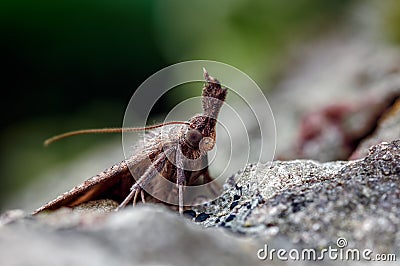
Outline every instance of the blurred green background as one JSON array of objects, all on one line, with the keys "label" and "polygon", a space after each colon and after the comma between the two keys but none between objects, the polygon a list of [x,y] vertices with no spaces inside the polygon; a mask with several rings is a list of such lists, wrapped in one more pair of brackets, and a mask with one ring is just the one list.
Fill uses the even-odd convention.
[{"label": "blurred green background", "polygon": [[[55,134],[73,129],[121,126],[125,108],[134,91],[147,77],[166,66],[185,60],[202,59],[211,59],[231,64],[248,74],[263,88],[269,88],[285,68],[285,56],[296,44],[318,36],[343,24],[343,20],[358,1],[342,0],[331,1],[311,0],[283,1],[249,1],[239,0],[207,1],[139,1],[63,0],[51,1],[3,0],[0,5],[0,41],[2,69],[1,142],[0,210],[4,199],[33,180],[51,167],[73,159],[76,155],[98,144],[121,136],[92,136],[63,141],[44,149],[42,145],[43,140]],[[388,1],[386,25],[400,25],[400,13],[397,1]],[[400,27],[384,26],[387,39],[400,41]],[[159,106],[159,113],[166,112],[172,103],[167,102]]]}]

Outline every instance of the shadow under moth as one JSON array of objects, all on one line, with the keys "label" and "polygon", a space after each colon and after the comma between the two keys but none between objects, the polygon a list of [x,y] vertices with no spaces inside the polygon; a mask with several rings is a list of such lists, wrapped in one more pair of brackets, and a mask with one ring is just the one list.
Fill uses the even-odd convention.
[{"label": "shadow under moth", "polygon": [[[183,213],[184,205],[191,205],[184,201],[184,191],[187,186],[192,186],[206,184],[214,180],[209,174],[207,152],[213,149],[216,139],[216,127],[218,115],[227,95],[227,89],[222,87],[219,81],[209,75],[207,71],[203,69],[206,82],[202,92],[202,105],[203,113],[196,115],[187,121],[172,121],[157,125],[140,128],[121,128],[81,130],[70,132],[47,139],[45,145],[63,138],[75,135],[102,132],[132,132],[144,130],[148,131],[131,156],[123,161],[116,164],[65,193],[34,211],[34,214],[63,207],[73,207],[90,201],[102,199],[111,199],[119,203],[118,210],[130,204],[136,205],[139,196],[142,202],[164,202],[174,208],[178,207],[179,213]],[[213,182],[214,187],[210,186],[214,193],[218,186]],[[177,204],[168,204],[169,201]]]}]

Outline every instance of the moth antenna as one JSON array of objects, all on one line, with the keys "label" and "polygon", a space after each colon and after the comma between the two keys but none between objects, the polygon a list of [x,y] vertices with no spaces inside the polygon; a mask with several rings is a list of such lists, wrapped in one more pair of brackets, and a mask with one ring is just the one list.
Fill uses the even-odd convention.
[{"label": "moth antenna", "polygon": [[166,122],[161,124],[144,127],[130,128],[114,128],[92,129],[86,129],[67,132],[50,138],[44,141],[44,146],[47,146],[52,143],[60,140],[66,138],[73,136],[86,134],[103,133],[116,133],[131,132],[144,131],[153,129],[168,125],[179,124],[185,125],[189,125],[189,123],[188,122],[178,121],[169,121],[171,122]]}]

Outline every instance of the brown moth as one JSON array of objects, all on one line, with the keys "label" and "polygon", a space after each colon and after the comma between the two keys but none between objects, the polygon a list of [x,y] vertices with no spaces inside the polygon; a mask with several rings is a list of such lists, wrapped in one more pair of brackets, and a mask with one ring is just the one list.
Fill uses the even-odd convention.
[{"label": "brown moth", "polygon": [[[203,113],[195,116],[186,122],[175,121],[143,128],[133,128],[90,130],[83,130],[71,132],[54,137],[45,142],[46,145],[52,142],[69,136],[97,132],[119,132],[149,130],[141,144],[131,157],[121,162],[116,164],[65,193],[34,211],[34,214],[48,210],[53,210],[63,207],[73,207],[89,201],[103,199],[111,199],[119,202],[118,210],[129,204],[135,205],[139,194],[142,202],[160,202],[153,193],[149,194],[145,188],[151,187],[153,191],[164,197],[171,195],[178,198],[179,213],[183,213],[183,195],[185,186],[205,184],[213,180],[208,171],[208,166],[207,152],[213,149],[216,139],[216,129],[217,117],[227,95],[227,88],[222,88],[218,80],[212,77],[203,69],[206,82],[202,94],[202,103]],[[155,177],[158,175],[170,181],[173,186],[168,186]]]}]

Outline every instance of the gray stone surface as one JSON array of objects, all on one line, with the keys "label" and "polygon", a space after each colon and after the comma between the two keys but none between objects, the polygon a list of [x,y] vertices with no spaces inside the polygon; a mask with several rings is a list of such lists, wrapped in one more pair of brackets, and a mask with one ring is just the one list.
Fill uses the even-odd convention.
[{"label": "gray stone surface", "polygon": [[197,207],[195,212],[211,214],[209,218],[201,222],[205,226],[210,227],[214,226],[226,228],[231,231],[246,235],[251,235],[266,242],[279,238],[288,239],[288,242],[302,246],[315,248],[333,245],[338,238],[343,237],[348,241],[349,246],[359,248],[369,248],[377,252],[393,252],[400,255],[400,141],[389,143],[383,143],[372,147],[368,156],[361,160],[345,162],[319,163],[312,161],[303,160],[284,162],[274,162],[263,165],[249,165],[243,172],[232,177],[231,184],[220,198],[204,206]]},{"label": "gray stone surface", "polygon": [[263,265],[258,261],[254,251],[258,248],[248,240],[234,237],[217,228],[210,230],[198,226],[164,208],[149,205],[124,210],[117,213],[79,212],[63,209],[53,214],[21,218],[0,227],[0,265],[108,265],[253,265]]},{"label": "gray stone surface", "polygon": [[357,148],[352,154],[351,159],[356,159],[361,158],[366,156],[368,152],[368,147],[375,145],[384,141],[389,142],[400,138],[400,98],[395,103],[383,116],[379,122],[377,127],[373,134],[362,141]]}]

